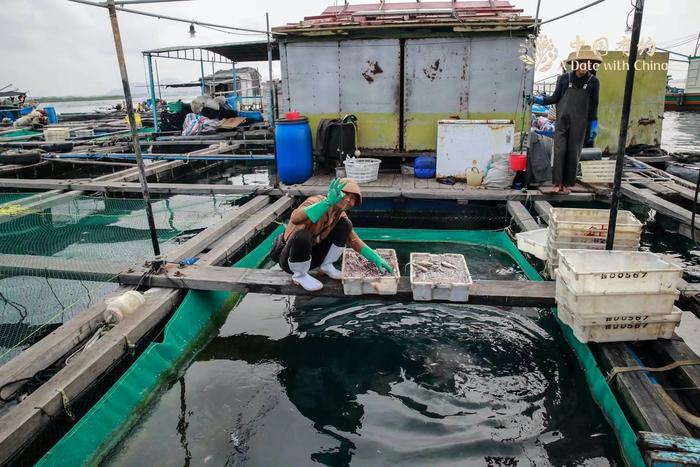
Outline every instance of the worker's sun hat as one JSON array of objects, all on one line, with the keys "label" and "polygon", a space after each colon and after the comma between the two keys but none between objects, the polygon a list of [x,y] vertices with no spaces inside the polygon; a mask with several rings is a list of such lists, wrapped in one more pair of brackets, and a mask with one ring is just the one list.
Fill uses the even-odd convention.
[{"label": "worker's sun hat", "polygon": [[353,194],[357,196],[358,200],[358,205],[362,204],[362,196],[360,187],[358,183],[351,178],[343,178],[339,181],[345,185],[341,191],[347,194]]},{"label": "worker's sun hat", "polygon": [[566,64],[570,64],[577,61],[581,61],[602,62],[602,58],[600,54],[593,50],[590,45],[582,45],[578,52],[574,51],[571,52],[565,61]]}]

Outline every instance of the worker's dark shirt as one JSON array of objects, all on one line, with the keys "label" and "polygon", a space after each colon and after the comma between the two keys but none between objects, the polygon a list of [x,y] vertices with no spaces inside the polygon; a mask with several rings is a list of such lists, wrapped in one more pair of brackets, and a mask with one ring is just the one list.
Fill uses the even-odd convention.
[{"label": "worker's dark shirt", "polygon": [[599,91],[600,87],[599,82],[596,76],[589,73],[580,78],[573,72],[569,72],[561,75],[558,79],[554,93],[550,96],[544,96],[544,105],[556,104],[562,97],[568,88],[571,80],[574,87],[581,88],[588,82],[586,89],[589,97],[588,121],[598,120],[597,113],[599,97]]}]

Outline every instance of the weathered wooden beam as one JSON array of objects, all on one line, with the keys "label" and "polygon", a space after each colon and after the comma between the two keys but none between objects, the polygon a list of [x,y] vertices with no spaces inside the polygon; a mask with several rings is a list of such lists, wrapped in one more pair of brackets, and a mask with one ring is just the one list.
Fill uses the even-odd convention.
[{"label": "weathered wooden beam", "polygon": [[48,423],[54,415],[66,409],[63,398],[67,401],[73,401],[97,378],[121,358],[133,343],[137,342],[176,305],[179,294],[177,290],[166,289],[154,292],[138,312],[128,316],[92,345],[89,352],[82,352],[48,381],[22,401],[18,406],[12,408],[0,421],[0,466],[4,464]]},{"label": "weathered wooden beam", "polygon": [[[551,193],[545,193],[535,190],[524,192],[513,190],[495,190],[473,189],[456,190],[414,187],[396,187],[362,186],[363,198],[395,198],[402,197],[412,199],[468,200],[501,201],[512,200],[516,201],[537,200],[590,201],[595,199],[595,193],[573,193],[566,195]],[[303,185],[285,186],[275,189],[266,186],[201,184],[149,183],[149,190],[154,193],[189,194],[216,194],[265,193],[276,196],[285,195],[303,197],[327,193],[327,186],[309,186]],[[67,189],[104,192],[128,192],[137,193],[141,191],[140,184],[113,179],[107,180],[70,180],[36,179],[32,180],[0,178],[0,188],[43,189]]]},{"label": "weathered wooden beam", "polygon": [[[641,189],[633,186],[627,183],[623,183],[621,189],[622,194],[629,198],[647,205],[660,213],[669,217],[679,222],[687,227],[686,229],[679,229],[679,232],[690,238],[690,228],[692,213],[688,210],[684,208],[653,194],[648,190]],[[696,228],[696,238],[700,238],[700,229]]]},{"label": "weathered wooden beam", "polygon": [[221,221],[207,228],[166,256],[166,260],[172,262],[177,262],[200,253],[235,227],[247,222],[270,204],[270,197],[261,195],[250,200],[241,206],[227,214]]},{"label": "weathered wooden beam", "polygon": [[[128,273],[120,274],[119,279],[122,284],[134,284],[139,282],[154,287],[184,288],[189,289],[265,293],[288,295],[302,295],[340,297],[346,297],[341,282],[325,278],[321,278],[325,288],[316,292],[308,292],[293,283],[290,275],[284,272],[261,269],[251,269],[195,265],[183,267],[168,265],[165,273],[156,275],[148,274],[144,276],[146,270],[140,268]],[[484,305],[550,307],[555,305],[554,295],[556,283],[541,281],[503,281],[486,280],[475,282],[470,288],[468,303]],[[398,293],[394,295],[363,295],[363,297],[395,301],[413,301],[409,277],[402,277],[399,282]]]},{"label": "weathered wooden beam", "polygon": [[294,199],[284,196],[244,221],[238,227],[216,241],[211,250],[206,253],[199,259],[198,264],[203,266],[210,265],[222,264],[228,261],[237,251],[257,234],[266,228],[292,206]]},{"label": "weathered wooden beam", "polygon": [[507,201],[506,206],[509,213],[513,219],[523,232],[524,232],[541,228],[541,227],[529,212],[522,202],[516,201]]},{"label": "weathered wooden beam", "polygon": [[534,202],[534,206],[535,210],[538,214],[542,222],[549,224],[549,219],[550,213],[552,206],[549,202],[542,200],[538,200]]},{"label": "weathered wooden beam", "polygon": [[659,433],[654,432],[640,431],[638,434],[638,443],[641,448],[646,449],[668,451],[684,452],[700,454],[700,440],[696,438],[692,438]]},{"label": "weathered wooden beam", "polygon": [[651,467],[683,467],[700,465],[700,454],[696,453],[675,452],[667,451],[646,451],[644,454],[647,464]]},{"label": "weathered wooden beam", "polygon": [[[692,436],[680,419],[676,416],[668,405],[660,397],[644,372],[629,372],[617,374],[613,383],[618,390],[639,430],[683,436]],[[608,343],[599,345],[603,362],[608,368],[619,367],[638,366],[639,362],[629,353],[625,343]]]}]

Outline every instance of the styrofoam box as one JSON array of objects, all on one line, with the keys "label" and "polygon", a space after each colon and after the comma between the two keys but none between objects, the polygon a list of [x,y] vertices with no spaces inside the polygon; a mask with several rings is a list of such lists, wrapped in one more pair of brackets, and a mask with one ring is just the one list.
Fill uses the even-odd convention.
[{"label": "styrofoam box", "polygon": [[[412,252],[410,255],[410,279],[413,295],[413,299],[417,301],[446,300],[456,302],[467,302],[469,295],[469,287],[473,282],[470,275],[464,256],[460,254],[454,254],[432,255],[428,253],[422,253]],[[452,264],[462,263],[467,273],[467,282],[451,282],[447,283],[427,282],[420,282],[415,279],[417,271],[414,267],[414,261],[420,261],[420,256],[442,256]]]},{"label": "styrofoam box", "polygon": [[633,292],[637,293],[673,291],[677,290],[677,284],[682,275],[682,268],[664,260],[654,253],[633,251],[581,250],[560,249],[559,254],[559,272],[564,280],[575,294],[588,293],[616,293]]},{"label": "styrofoam box", "polygon": [[677,290],[670,290],[662,292],[642,293],[635,292],[631,293],[579,294],[574,293],[560,274],[556,274],[556,291],[555,296],[557,303],[563,305],[576,316],[606,317],[624,315],[662,315],[671,313],[675,302],[680,294]]},{"label": "styrofoam box", "polygon": [[609,342],[655,340],[660,338],[669,339],[673,336],[673,332],[681,319],[683,313],[676,307],[673,312],[667,315],[654,315],[644,322],[633,319],[613,322],[592,321],[589,325],[584,323],[563,306],[558,306],[558,318],[571,328],[575,337],[582,343],[593,342]]},{"label": "styrofoam box", "polygon": [[516,236],[518,249],[524,252],[529,253],[542,260],[546,260],[547,256],[547,235],[548,231],[547,227],[542,229],[537,229],[529,231],[517,233]]},{"label": "styrofoam box", "polygon": [[392,249],[376,249],[377,253],[387,253],[391,256],[388,262],[394,272],[393,275],[369,277],[351,276],[346,274],[346,263],[348,255],[355,253],[353,249],[345,249],[342,261],[342,282],[345,295],[379,294],[380,295],[396,295],[400,276],[400,272],[396,252]]}]

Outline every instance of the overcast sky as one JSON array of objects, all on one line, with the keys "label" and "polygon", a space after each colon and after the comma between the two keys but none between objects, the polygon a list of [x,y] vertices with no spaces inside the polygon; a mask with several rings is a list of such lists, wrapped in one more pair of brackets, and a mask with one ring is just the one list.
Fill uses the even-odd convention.
[{"label": "overcast sky", "polygon": [[[0,72],[0,88],[10,83],[37,96],[60,95],[96,95],[121,87],[112,36],[106,10],[61,0],[0,0],[2,7],[0,22],[3,38],[1,46],[3,66]],[[139,5],[132,8],[207,22],[257,29],[265,29],[265,12],[269,12],[272,26],[301,20],[305,16],[316,15],[335,2],[331,0],[265,0],[245,1],[223,0],[193,0],[153,5]],[[159,47],[245,41],[264,39],[262,35],[232,35],[198,27],[195,39],[188,36],[188,24],[173,22],[124,13],[118,13],[130,80],[137,83],[146,81],[141,51]],[[611,50],[624,33],[627,15],[631,9],[630,0],[607,0],[602,3],[575,15],[543,26],[542,32],[553,40],[562,59],[571,51],[570,43],[578,35],[587,42],[603,36],[608,38]],[[700,0],[646,0],[642,32],[642,37],[651,37],[659,47],[685,41],[698,33],[700,26]],[[199,63],[162,59],[157,62],[161,80],[173,79],[187,81],[198,79]],[[540,17],[546,20],[586,4],[592,0],[542,0]],[[537,0],[512,0],[511,2],[531,16],[535,15]],[[669,69],[675,80],[685,78],[686,68],[684,64],[671,62]],[[688,55],[693,52],[695,40],[673,48]],[[266,64],[258,64],[260,71],[266,76]],[[353,0],[351,4],[371,2],[364,0]]]}]

